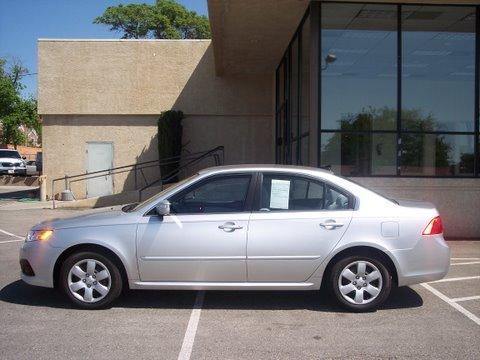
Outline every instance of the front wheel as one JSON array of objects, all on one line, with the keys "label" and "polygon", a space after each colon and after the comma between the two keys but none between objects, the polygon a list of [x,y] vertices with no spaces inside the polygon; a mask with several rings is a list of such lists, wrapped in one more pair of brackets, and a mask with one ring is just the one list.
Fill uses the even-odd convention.
[{"label": "front wheel", "polygon": [[94,309],[103,308],[109,305],[120,295],[122,288],[122,278],[118,267],[109,259],[103,255],[93,252],[79,252],[68,257],[61,267],[59,283],[62,290],[69,299],[78,307],[86,309]]},{"label": "front wheel", "polygon": [[377,308],[387,299],[391,289],[392,283],[391,275],[383,262],[374,257],[360,256],[350,256],[340,260],[333,266],[331,274],[330,283],[331,287],[336,298],[343,307],[356,312],[369,311]]}]

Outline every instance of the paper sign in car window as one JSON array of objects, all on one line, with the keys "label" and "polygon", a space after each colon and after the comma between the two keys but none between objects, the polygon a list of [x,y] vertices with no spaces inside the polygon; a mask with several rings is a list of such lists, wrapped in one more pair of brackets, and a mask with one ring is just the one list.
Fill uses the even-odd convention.
[{"label": "paper sign in car window", "polygon": [[271,186],[270,203],[269,207],[272,209],[289,209],[289,202],[290,180],[283,180],[271,179]]}]

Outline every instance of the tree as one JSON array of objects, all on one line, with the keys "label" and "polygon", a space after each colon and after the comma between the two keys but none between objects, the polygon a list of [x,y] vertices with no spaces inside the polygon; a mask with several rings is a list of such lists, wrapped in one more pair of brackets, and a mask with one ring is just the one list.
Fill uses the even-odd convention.
[{"label": "tree", "polygon": [[120,5],[113,7],[108,7],[103,14],[94,20],[94,24],[101,24],[110,26],[110,30],[121,32],[123,39],[141,39],[146,38],[169,39],[205,39],[210,38],[210,28],[207,16],[198,15],[196,12],[187,10],[183,5],[179,4],[174,0],[157,0],[155,4],[151,5],[145,4],[136,4]]},{"label": "tree", "polygon": [[[176,110],[169,110],[161,113],[161,114],[158,120],[158,141],[159,159],[168,159],[177,158],[181,155],[182,147],[182,137],[183,131],[182,122],[184,115],[182,111]],[[177,181],[177,175],[173,176],[180,164],[179,162],[172,162],[172,163],[160,166],[161,177],[164,179],[171,180],[168,182]]]},{"label": "tree", "polygon": [[[328,161],[339,162],[348,169],[348,175],[368,175],[372,173],[372,166],[387,166],[391,167],[395,165],[396,147],[396,141],[391,133],[371,133],[370,130],[396,130],[396,110],[386,107],[378,109],[367,107],[358,112],[344,115],[339,121],[341,132],[333,133],[322,147],[323,157],[329,166]],[[425,116],[419,109],[404,109],[402,113],[402,128],[419,132],[421,134],[403,133],[401,141],[401,156],[400,161],[403,166],[408,167],[413,171],[421,172],[424,167],[433,166],[437,174],[449,175],[455,165],[450,157],[452,147],[444,136],[428,135],[423,133],[435,130],[436,119],[430,114]],[[425,164],[426,156],[434,157],[432,164]],[[464,163],[468,166],[468,159],[464,159]],[[430,149],[434,149],[434,153],[428,153]]]},{"label": "tree", "polygon": [[7,60],[0,58],[0,123],[1,131],[0,142],[4,144],[13,144],[15,147],[20,144],[26,144],[27,140],[25,135],[20,128],[23,124],[26,128],[34,129],[40,137],[41,125],[37,113],[37,103],[35,99],[23,99],[19,93],[24,87],[21,81],[21,77],[29,71],[16,61],[8,71],[6,67]]}]

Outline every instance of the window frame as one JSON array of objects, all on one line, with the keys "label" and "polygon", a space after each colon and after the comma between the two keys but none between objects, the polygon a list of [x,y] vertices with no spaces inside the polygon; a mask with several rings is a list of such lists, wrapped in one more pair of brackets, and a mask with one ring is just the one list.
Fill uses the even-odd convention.
[{"label": "window frame", "polygon": [[[288,172],[276,171],[263,171],[258,173],[258,178],[256,182],[255,195],[253,202],[252,213],[282,213],[325,212],[350,211],[355,210],[356,201],[356,197],[348,191],[325,179],[301,173],[300,174]],[[344,195],[348,198],[348,209],[335,209],[331,210],[323,208],[324,209],[304,210],[268,210],[270,211],[261,210],[263,181],[265,175],[272,176],[293,177],[309,181],[313,181],[319,183],[323,183],[323,199],[325,199],[326,188],[329,187],[338,192]]]},{"label": "window frame", "polygon": [[[181,189],[177,192],[169,195],[165,200],[170,201],[171,198],[177,196],[182,196],[203,185],[213,180],[213,181],[221,179],[236,177],[250,177],[243,209],[242,211],[227,212],[223,211],[218,212],[198,213],[181,213],[177,214],[172,212],[170,215],[180,216],[183,215],[199,215],[203,216],[207,215],[224,214],[230,214],[251,212],[252,208],[254,194],[255,184],[257,180],[257,176],[255,172],[246,172],[242,173],[240,172],[238,173],[234,173],[216,174],[208,176],[197,181],[190,185],[185,188]],[[146,213],[150,215],[150,212],[156,208],[155,207]]]}]

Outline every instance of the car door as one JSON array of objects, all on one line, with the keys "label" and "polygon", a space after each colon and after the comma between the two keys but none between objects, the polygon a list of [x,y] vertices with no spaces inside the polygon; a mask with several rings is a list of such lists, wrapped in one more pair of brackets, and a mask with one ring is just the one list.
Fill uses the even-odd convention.
[{"label": "car door", "polygon": [[137,255],[141,281],[180,281],[187,282],[196,281],[209,282],[246,281],[246,247],[248,223],[253,195],[253,174],[233,174],[229,175],[217,175],[204,179],[169,197],[171,205],[171,214],[161,218],[151,210],[140,222],[137,232]]},{"label": "car door", "polygon": [[354,197],[331,185],[314,178],[283,173],[264,173],[261,177],[257,190],[257,200],[250,219],[247,252],[247,261],[248,281],[265,282],[302,282],[307,280],[339,241],[349,225],[351,220]]}]

